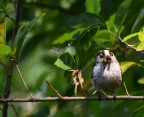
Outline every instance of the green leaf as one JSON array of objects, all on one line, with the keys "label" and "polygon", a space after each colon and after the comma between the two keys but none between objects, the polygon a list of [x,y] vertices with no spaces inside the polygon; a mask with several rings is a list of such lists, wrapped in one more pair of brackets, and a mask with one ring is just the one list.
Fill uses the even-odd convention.
[{"label": "green leaf", "polygon": [[114,25],[115,18],[115,14],[114,14],[110,16],[109,20],[106,21],[107,29],[111,29],[115,28]]},{"label": "green leaf", "polygon": [[139,32],[138,37],[140,41],[144,41],[144,31],[140,33]]},{"label": "green leaf", "polygon": [[144,77],[143,77],[139,79],[138,82],[140,84],[144,84]]},{"label": "green leaf", "polygon": [[139,31],[140,27],[143,26],[144,26],[144,9],[142,8],[135,21],[131,30],[131,32],[135,32]]},{"label": "green leaf", "polygon": [[144,50],[144,41],[143,41],[141,42],[140,42],[136,48],[137,51],[141,51]]},{"label": "green leaf", "polygon": [[110,34],[108,30],[102,30],[98,31],[95,37],[95,41],[98,43],[99,42],[109,42],[113,43],[116,39],[113,35]]},{"label": "green leaf", "polygon": [[68,71],[73,71],[71,67],[70,67],[65,64],[64,63],[61,59],[58,58],[54,64],[56,65],[56,66]]},{"label": "green leaf", "polygon": [[90,13],[93,13],[98,15],[101,9],[100,2],[100,0],[86,0],[85,4],[86,8],[86,11]]},{"label": "green leaf", "polygon": [[97,15],[95,15],[91,13],[82,13],[75,16],[71,17],[67,20],[67,22],[68,24],[73,28],[88,27],[92,25],[98,25],[103,27],[107,27],[106,26],[103,20]]},{"label": "green leaf", "polygon": [[17,62],[19,54],[19,53],[24,41],[25,40],[27,35],[32,27],[36,24],[37,20],[43,17],[45,15],[43,14],[39,16],[32,20],[31,22],[27,23],[23,23],[19,29],[18,30],[15,40],[13,45],[12,54],[13,58],[15,58]]},{"label": "green leaf", "polygon": [[124,22],[126,17],[127,17],[128,11],[131,4],[132,0],[124,0],[119,7],[116,13],[115,18],[115,22],[114,20],[116,30],[118,31],[116,32],[119,32]]},{"label": "green leaf", "polygon": [[124,42],[132,38],[133,37],[143,34],[144,32],[136,32],[138,33],[134,33],[127,36],[123,38],[122,42]]},{"label": "green leaf", "polygon": [[84,29],[79,29],[81,28],[77,29],[71,32],[63,34],[63,35],[56,39],[53,43],[54,44],[61,44],[65,42],[70,40],[71,38],[72,40],[73,35],[74,35],[79,32],[83,30]]},{"label": "green leaf", "polygon": [[3,57],[4,56],[9,55],[11,52],[11,48],[10,47],[6,45],[0,44],[0,61]]},{"label": "green leaf", "polygon": [[6,44],[6,25],[4,19],[0,21],[0,44]]},{"label": "green leaf", "polygon": [[120,64],[122,71],[122,73],[124,73],[131,67],[135,65],[141,66],[137,63],[133,62],[126,61],[128,62],[121,62]]},{"label": "green leaf", "polygon": [[90,49],[93,42],[96,32],[99,30],[99,26],[94,25],[92,26],[91,26],[86,29],[81,33],[72,41],[72,45],[76,48],[76,55],[75,60],[76,58],[77,66],[78,68],[82,67],[85,63],[83,62],[88,61],[88,57],[90,56],[87,56],[89,49],[89,47]]}]

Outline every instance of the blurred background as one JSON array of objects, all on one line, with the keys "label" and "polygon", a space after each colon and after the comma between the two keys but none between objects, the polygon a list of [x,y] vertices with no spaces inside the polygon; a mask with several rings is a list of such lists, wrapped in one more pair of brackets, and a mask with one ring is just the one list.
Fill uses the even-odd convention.
[{"label": "blurred background", "polygon": [[[61,95],[66,96],[74,96],[74,87],[71,74],[73,73],[64,67],[60,66],[60,63],[55,62],[59,59],[66,65],[74,70],[78,69],[82,70],[84,81],[84,87],[87,96],[91,96],[92,92],[87,91],[91,88],[91,77],[93,64],[99,50],[104,49],[109,49],[113,51],[121,65],[123,76],[123,80],[126,84],[130,95],[144,95],[144,55],[143,51],[144,49],[143,45],[144,35],[136,36],[126,42],[136,49],[127,48],[129,47],[116,37],[120,36],[123,38],[133,33],[139,32],[144,30],[144,0],[67,0],[25,0],[21,2],[20,24],[24,22],[29,23],[36,17],[44,13],[46,14],[34,24],[33,28],[28,33],[20,51],[18,63],[22,74],[30,90],[35,97],[57,96],[48,86],[45,81],[48,80],[52,86],[56,88]],[[94,101],[88,101],[82,102],[78,101],[64,102],[49,102],[27,103],[12,103],[15,107],[19,117],[78,117],[116,117],[114,116],[120,117],[124,116],[131,117],[143,117],[144,105],[143,107],[144,101],[124,101],[100,101],[102,102]],[[16,68],[14,68],[12,85],[10,98],[30,98],[24,87]],[[0,65],[0,96],[3,97],[5,83],[7,76],[7,70]],[[8,18],[6,18],[7,32],[7,44],[11,44],[11,39],[13,27],[13,22]],[[7,7],[9,8],[8,13],[10,17],[14,17],[14,6],[13,2],[9,1]],[[126,92],[122,83],[122,85],[116,89],[116,95],[126,95]],[[16,115],[10,105],[9,110],[9,117],[15,117]],[[84,96],[79,86],[77,96]],[[7,58],[2,62],[7,65]]]}]

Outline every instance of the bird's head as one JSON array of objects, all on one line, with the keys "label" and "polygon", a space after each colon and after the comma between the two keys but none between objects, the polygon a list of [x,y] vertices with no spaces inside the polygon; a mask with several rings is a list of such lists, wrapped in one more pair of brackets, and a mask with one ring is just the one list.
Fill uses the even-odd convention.
[{"label": "bird's head", "polygon": [[102,50],[104,51],[100,51],[98,56],[97,59],[98,61],[96,62],[101,62],[105,64],[109,64],[109,63],[113,62],[114,57],[115,59],[114,55],[111,51],[107,50]]}]

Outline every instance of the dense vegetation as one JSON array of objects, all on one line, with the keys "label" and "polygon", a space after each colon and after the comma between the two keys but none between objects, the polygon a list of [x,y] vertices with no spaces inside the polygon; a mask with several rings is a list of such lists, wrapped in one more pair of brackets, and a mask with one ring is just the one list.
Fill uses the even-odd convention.
[{"label": "dense vegetation", "polygon": [[[144,0],[75,0],[29,0],[21,1],[20,6],[19,20],[15,20],[15,6],[16,2],[6,1],[1,0],[0,5],[0,85],[0,97],[4,98],[5,87],[8,73],[9,59],[14,59],[15,63],[19,66],[20,70],[29,89],[34,96],[35,97],[57,96],[48,86],[45,81],[48,80],[58,91],[62,96],[74,96],[74,87],[72,77],[72,72],[76,70],[81,70],[84,80],[84,89],[87,96],[91,96],[93,94],[89,90],[91,86],[91,81],[92,67],[99,50],[104,49],[109,49],[113,51],[120,63],[123,75],[123,80],[126,84],[130,95],[143,95],[144,91],[143,87],[144,83],[144,39]],[[123,116],[128,117],[143,117],[144,101],[124,101],[105,101],[97,102],[99,101],[75,102],[55,102],[23,103],[12,103],[13,106],[9,106],[8,117],[15,117],[17,112],[20,117],[47,117],[48,115],[51,117],[67,117],[65,116],[74,117],[98,117],[102,116],[119,117]],[[15,65],[13,69],[10,98],[29,98],[29,95],[26,91],[22,82],[18,71]],[[126,94],[123,84],[116,91],[117,95],[126,95]],[[83,96],[80,86],[78,88],[77,96]],[[18,31],[16,35],[13,33],[14,27],[18,25]],[[16,113],[12,107],[15,106]],[[1,109],[3,108],[3,104],[1,104]]]}]

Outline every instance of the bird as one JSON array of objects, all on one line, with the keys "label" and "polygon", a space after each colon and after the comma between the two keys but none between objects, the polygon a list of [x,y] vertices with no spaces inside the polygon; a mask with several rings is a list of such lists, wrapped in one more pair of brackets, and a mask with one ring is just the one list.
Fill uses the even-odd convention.
[{"label": "bird", "polygon": [[116,97],[116,95],[114,91],[119,85],[120,87],[120,85],[122,81],[122,73],[120,65],[114,54],[109,50],[101,50],[96,58],[93,69],[92,78],[92,84],[94,88],[95,88],[98,93],[98,94],[102,92],[104,93],[105,92],[112,92],[115,99]]}]

